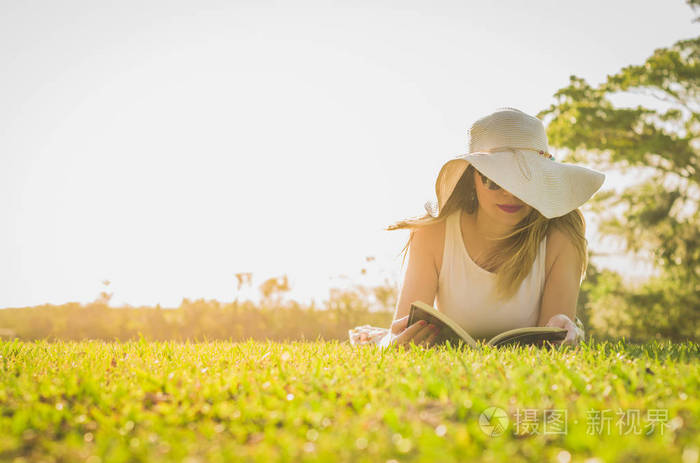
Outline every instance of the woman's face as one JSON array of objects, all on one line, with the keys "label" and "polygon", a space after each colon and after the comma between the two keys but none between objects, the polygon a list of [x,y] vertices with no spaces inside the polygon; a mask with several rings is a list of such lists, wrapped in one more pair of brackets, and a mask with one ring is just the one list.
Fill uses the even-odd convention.
[{"label": "woman's face", "polygon": [[[485,183],[480,172],[475,169],[473,174],[477,197],[479,205],[480,213],[484,213],[498,221],[504,223],[511,225],[515,225],[529,215],[533,208],[502,188],[490,189]],[[485,180],[493,188],[497,186],[489,180]]]}]

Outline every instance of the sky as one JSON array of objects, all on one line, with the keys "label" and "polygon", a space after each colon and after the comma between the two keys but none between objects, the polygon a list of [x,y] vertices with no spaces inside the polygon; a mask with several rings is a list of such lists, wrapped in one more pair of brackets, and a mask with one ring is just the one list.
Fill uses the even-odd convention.
[{"label": "sky", "polygon": [[[402,271],[400,253],[409,232],[383,230],[398,219],[422,214],[425,201],[434,199],[434,180],[443,162],[466,151],[466,131],[474,120],[506,105],[534,115],[554,102],[552,95],[575,74],[595,85],[624,66],[643,62],[655,49],[698,34],[690,8],[681,0],[557,1],[298,1],[31,1],[0,0],[0,218],[0,308],[93,301],[109,279],[113,304],[178,306],[183,298],[228,300],[257,297],[257,286],[267,278],[288,274],[294,300],[322,302],[331,287],[399,281]],[[603,264],[624,270],[627,277],[643,275],[650,268],[614,257]],[[253,286],[238,291],[234,274],[252,272]],[[592,249],[606,248],[591,226],[586,232]],[[627,180],[610,172],[603,190]]]}]

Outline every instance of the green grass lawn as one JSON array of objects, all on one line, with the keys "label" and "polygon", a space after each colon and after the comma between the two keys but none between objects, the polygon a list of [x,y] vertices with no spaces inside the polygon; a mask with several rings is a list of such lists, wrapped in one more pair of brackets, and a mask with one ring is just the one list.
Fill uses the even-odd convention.
[{"label": "green grass lawn", "polygon": [[280,343],[265,342],[188,344],[137,342],[32,343],[0,341],[0,461],[271,461],[551,461],[555,462],[668,461],[697,462],[700,445],[700,345],[660,343],[643,345],[605,344],[581,345],[578,350],[523,348],[457,350],[448,347],[382,351],[375,346],[356,347],[336,342]]}]

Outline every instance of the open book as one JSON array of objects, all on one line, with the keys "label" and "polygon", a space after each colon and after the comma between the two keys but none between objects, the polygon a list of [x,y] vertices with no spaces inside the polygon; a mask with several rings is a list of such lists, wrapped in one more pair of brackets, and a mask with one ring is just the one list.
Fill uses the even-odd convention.
[{"label": "open book", "polygon": [[[425,303],[417,301],[412,303],[408,320],[408,327],[420,320],[424,320],[441,328],[440,334],[434,339],[434,344],[442,344],[448,341],[455,346],[459,345],[460,341],[474,348],[478,348],[478,342],[448,316]],[[552,341],[563,340],[567,334],[567,329],[555,327],[524,327],[510,330],[501,333],[488,340],[486,344],[494,347],[514,344],[543,346]]]}]

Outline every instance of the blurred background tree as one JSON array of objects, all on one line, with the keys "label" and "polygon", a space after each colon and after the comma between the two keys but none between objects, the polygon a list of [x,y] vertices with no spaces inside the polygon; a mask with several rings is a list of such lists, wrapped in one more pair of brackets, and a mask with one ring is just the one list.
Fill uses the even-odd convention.
[{"label": "blurred background tree", "polygon": [[[555,93],[555,103],[537,115],[549,121],[547,129],[550,145],[565,149],[565,161],[586,163],[604,171],[637,168],[647,176],[621,192],[611,191],[599,192],[589,203],[600,219],[599,233],[622,238],[626,252],[635,255],[651,255],[659,273],[641,286],[629,289],[613,271],[595,272],[595,284],[584,284],[586,318],[595,333],[608,336],[623,336],[640,340],[652,337],[677,340],[698,338],[700,326],[700,218],[698,211],[700,199],[700,37],[680,41],[667,48],[658,48],[642,65],[630,65],[611,75],[599,86],[591,86],[581,77],[571,76],[569,85]],[[631,94],[654,98],[657,107],[616,107],[610,99],[621,94]],[[688,4],[695,10],[700,4],[700,0],[689,0]]]},{"label": "blurred background tree", "polygon": [[273,277],[266,280],[258,287],[262,296],[261,303],[262,306],[272,306],[281,307],[284,296],[287,293],[291,290],[287,275],[283,275],[282,277]]},{"label": "blurred background tree", "polygon": [[104,288],[100,293],[98,297],[95,301],[96,304],[107,306],[112,298],[114,293],[112,292],[108,292],[108,288],[112,281],[106,279],[101,282]]},{"label": "blurred background tree", "polygon": [[[699,9],[700,11],[700,0],[687,0],[687,4],[694,10],[692,11],[698,12]],[[697,16],[694,20],[694,22],[700,22],[700,16]]]}]

